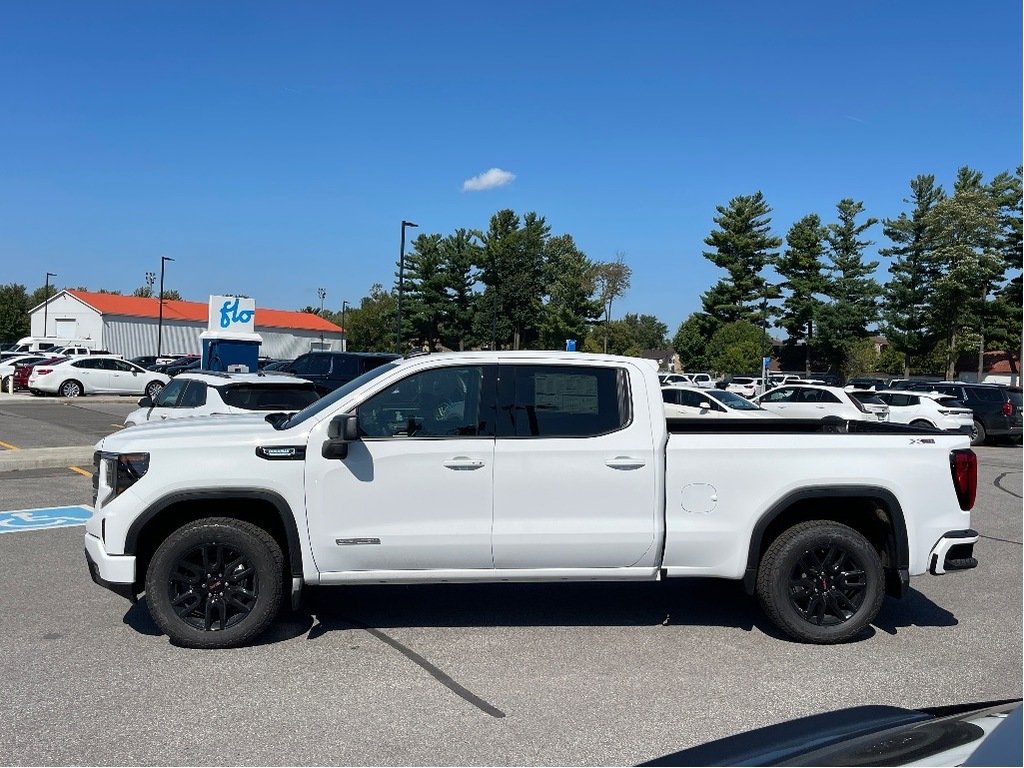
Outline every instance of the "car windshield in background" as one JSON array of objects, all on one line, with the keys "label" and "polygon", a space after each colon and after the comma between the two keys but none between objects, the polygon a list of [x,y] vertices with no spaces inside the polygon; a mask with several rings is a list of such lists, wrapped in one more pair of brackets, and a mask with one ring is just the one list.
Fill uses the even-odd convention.
[{"label": "car windshield in background", "polygon": [[222,398],[227,405],[248,410],[271,411],[299,411],[319,399],[315,388],[311,385],[285,385],[277,386],[241,384],[222,388],[221,393]]},{"label": "car windshield in background", "polygon": [[708,390],[707,395],[722,403],[733,410],[762,410],[759,406],[736,393],[723,390]]},{"label": "car windshield in background", "polygon": [[327,408],[368,382],[387,372],[396,365],[396,362],[379,366],[366,372],[336,389],[324,397],[312,403],[286,421],[274,425],[279,429],[287,429],[298,425]]}]

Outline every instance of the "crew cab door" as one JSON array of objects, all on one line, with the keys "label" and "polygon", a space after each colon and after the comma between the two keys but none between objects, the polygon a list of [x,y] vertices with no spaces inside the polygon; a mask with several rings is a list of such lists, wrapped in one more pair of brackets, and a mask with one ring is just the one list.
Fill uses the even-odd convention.
[{"label": "crew cab door", "polygon": [[548,365],[500,365],[499,370],[499,418],[494,463],[494,564],[497,569],[613,568],[647,564],[644,556],[652,556],[661,491],[650,419],[664,419],[663,413],[650,414],[646,397],[631,397],[631,391],[643,392],[644,382],[637,369],[612,364]]},{"label": "crew cab door", "polygon": [[495,366],[474,365],[433,366],[390,381],[356,407],[360,438],[350,444],[345,459],[325,459],[321,453],[330,420],[323,421],[311,432],[305,464],[308,525],[314,560],[321,573],[371,570],[490,569],[494,444],[494,410]]}]

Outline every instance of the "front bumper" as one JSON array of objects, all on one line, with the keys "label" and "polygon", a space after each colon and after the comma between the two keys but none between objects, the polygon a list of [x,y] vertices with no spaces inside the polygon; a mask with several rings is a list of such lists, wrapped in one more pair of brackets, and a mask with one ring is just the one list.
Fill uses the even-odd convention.
[{"label": "front bumper", "polygon": [[91,578],[97,584],[135,603],[138,593],[135,587],[136,556],[114,555],[107,554],[101,540],[97,537],[87,533],[85,537],[85,555]]},{"label": "front bumper", "polygon": [[978,562],[973,556],[973,548],[979,537],[978,532],[971,529],[951,531],[943,535],[933,547],[929,555],[929,572],[934,575],[944,574],[948,571],[970,569],[978,566]]}]

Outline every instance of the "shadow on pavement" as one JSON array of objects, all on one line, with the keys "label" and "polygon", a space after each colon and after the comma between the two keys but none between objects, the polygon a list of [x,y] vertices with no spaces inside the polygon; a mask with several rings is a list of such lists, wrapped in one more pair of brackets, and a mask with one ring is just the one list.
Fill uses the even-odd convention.
[{"label": "shadow on pavement", "polygon": [[899,629],[913,626],[922,627],[948,627],[955,626],[959,623],[954,614],[938,605],[916,589],[910,588],[901,600],[888,598],[884,601],[881,609],[873,625],[887,634],[896,635]]}]

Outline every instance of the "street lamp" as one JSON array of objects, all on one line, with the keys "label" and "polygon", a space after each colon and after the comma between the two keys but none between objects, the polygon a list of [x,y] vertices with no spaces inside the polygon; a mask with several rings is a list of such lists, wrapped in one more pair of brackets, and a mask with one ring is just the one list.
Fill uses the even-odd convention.
[{"label": "street lamp", "polygon": [[48,314],[49,290],[49,278],[58,276],[56,273],[47,272],[46,274],[44,292],[44,318],[43,337],[47,338]]},{"label": "street lamp", "polygon": [[148,288],[148,296],[151,297],[153,290],[152,290],[155,283],[157,277],[155,272],[147,271],[145,274],[145,281]]},{"label": "street lamp", "polygon": [[163,308],[164,294],[164,282],[165,262],[175,260],[171,257],[161,256],[159,302],[158,340],[157,345],[157,358],[161,357],[162,335]]},{"label": "street lamp", "polygon": [[343,299],[342,306],[342,316],[341,320],[342,332],[342,351],[347,353],[347,337],[346,314],[347,307],[349,303]]},{"label": "street lamp", "polygon": [[395,348],[395,352],[401,354],[401,328],[402,300],[404,284],[404,261],[405,231],[407,227],[418,227],[418,224],[403,220],[401,223],[401,244],[400,249],[399,280],[397,300],[396,341]]},{"label": "street lamp", "polygon": [[[324,302],[326,295],[326,289],[322,288],[317,288],[317,291],[320,302],[319,316],[322,318],[324,309]],[[321,328],[320,337],[320,351],[324,351],[323,340],[323,332]]]}]

